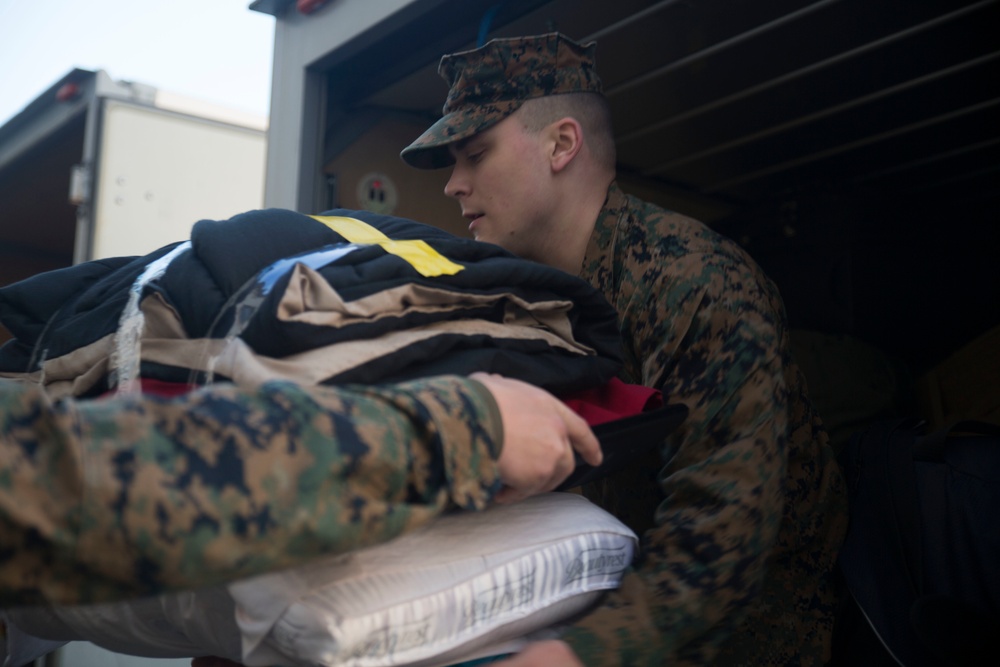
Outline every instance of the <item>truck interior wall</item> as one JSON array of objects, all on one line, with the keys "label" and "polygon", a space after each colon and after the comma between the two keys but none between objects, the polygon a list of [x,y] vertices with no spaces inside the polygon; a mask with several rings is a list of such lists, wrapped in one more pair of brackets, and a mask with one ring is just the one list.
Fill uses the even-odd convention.
[{"label": "truck interior wall", "polygon": [[467,224],[455,202],[447,198],[443,193],[448,176],[447,170],[416,171],[404,164],[398,157],[398,145],[405,145],[424,129],[412,121],[387,118],[377,122],[326,164],[324,171],[332,180],[328,206],[362,210],[365,206],[358,198],[358,189],[365,177],[373,173],[383,174],[390,179],[398,192],[398,203],[390,214],[431,224],[460,236],[468,236]]},{"label": "truck interior wall", "polygon": [[6,285],[41,271],[72,265],[77,208],[69,202],[71,168],[80,161],[83,152],[84,116],[80,117],[43,140],[23,157],[12,164],[0,174],[0,215],[4,221],[0,233],[0,285]]},{"label": "truck interior wall", "polygon": [[996,237],[987,202],[964,202],[952,196],[887,196],[877,192],[842,188],[836,192],[818,193],[757,206],[719,222],[715,227],[742,243],[781,288],[792,327],[856,336],[898,356],[918,373],[925,371],[959,348],[1000,323],[1000,274],[996,267]]},{"label": "truck interior wall", "polygon": [[[0,286],[14,283],[38,273],[72,265],[76,230],[76,207],[69,202],[71,168],[82,159],[85,117],[81,115],[46,138],[0,173]],[[0,325],[0,342],[7,340],[11,335]]]}]

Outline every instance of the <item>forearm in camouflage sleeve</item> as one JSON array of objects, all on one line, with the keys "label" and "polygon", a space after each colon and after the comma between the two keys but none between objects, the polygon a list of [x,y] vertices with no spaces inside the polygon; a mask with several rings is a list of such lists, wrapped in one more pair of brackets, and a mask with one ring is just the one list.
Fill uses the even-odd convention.
[{"label": "forearm in camouflage sleeve", "polygon": [[784,468],[784,438],[779,431],[784,420],[767,418],[770,407],[752,396],[756,392],[740,392],[713,420],[746,419],[747,430],[733,436],[733,441],[687,441],[676,451],[673,464],[660,474],[667,499],[657,510],[656,526],[644,533],[642,559],[625,577],[619,590],[611,592],[597,609],[574,624],[565,637],[589,667],[624,665],[698,665],[710,663],[715,651],[739,624],[750,600],[759,592],[765,565],[778,532],[782,502],[781,490]]},{"label": "forearm in camouflage sleeve", "polygon": [[[726,306],[704,307],[719,302],[719,294],[657,285],[655,280],[642,280],[632,299],[649,304],[652,294],[685,293],[687,300],[671,303],[670,317],[659,317],[656,323],[624,321],[623,327],[632,332],[633,358],[644,360],[633,381],[660,388],[670,400],[686,404],[691,412],[664,459],[670,463],[659,475],[665,500],[656,511],[656,526],[644,535],[643,559],[597,610],[580,620],[566,636],[587,665],[617,665],[708,664],[715,651],[738,624],[762,582],[765,565],[779,531],[783,500],[782,487],[786,462],[787,394],[776,352],[776,325],[755,298],[739,302],[740,293],[729,291]],[[619,312],[643,312],[638,308],[619,307]],[[631,492],[618,485],[615,490],[626,495]]]},{"label": "forearm in camouflage sleeve", "polygon": [[503,436],[499,414],[490,394],[475,380],[438,378],[382,387],[303,387],[276,381],[250,391],[215,385],[175,399],[117,398],[52,404],[39,389],[0,381],[0,605],[91,602],[215,584],[298,564],[320,554],[340,552],[386,540],[429,519],[450,505],[482,509],[500,487],[496,464]]}]

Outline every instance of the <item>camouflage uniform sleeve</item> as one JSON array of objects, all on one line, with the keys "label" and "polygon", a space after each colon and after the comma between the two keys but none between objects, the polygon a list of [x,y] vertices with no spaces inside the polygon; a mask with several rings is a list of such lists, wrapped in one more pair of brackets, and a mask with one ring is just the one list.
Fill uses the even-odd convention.
[{"label": "camouflage uniform sleeve", "polygon": [[298,564],[318,555],[345,551],[389,539],[450,508],[483,509],[500,487],[496,462],[503,438],[499,412],[489,392],[476,381],[456,377],[441,377],[381,387],[305,387],[274,381],[252,390],[215,385],[172,400],[144,397],[52,402],[39,389],[0,380],[0,606],[36,603],[85,603],[211,585]]},{"label": "camouflage uniform sleeve", "polygon": [[746,613],[748,603],[761,588],[766,562],[779,530],[783,502],[782,487],[786,464],[787,394],[777,350],[782,324],[764,287],[740,262],[729,262],[722,254],[689,254],[667,260],[662,258],[626,265],[624,299],[615,304],[621,316],[634,381],[661,389],[670,400],[688,405],[688,420],[668,443],[659,480],[665,498],[656,509],[655,525],[644,534],[643,558],[626,577],[621,588],[608,596],[601,606],[571,627],[565,637],[587,665],[623,665],[707,664]]}]

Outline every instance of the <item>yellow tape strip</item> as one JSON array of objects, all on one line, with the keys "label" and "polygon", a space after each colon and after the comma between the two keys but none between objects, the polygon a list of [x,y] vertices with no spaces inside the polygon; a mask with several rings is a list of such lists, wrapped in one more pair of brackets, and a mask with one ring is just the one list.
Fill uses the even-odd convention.
[{"label": "yellow tape strip", "polygon": [[439,253],[423,240],[393,240],[374,227],[358,219],[336,216],[309,216],[327,226],[352,243],[381,245],[386,252],[398,256],[413,266],[422,276],[429,277],[444,275],[453,275],[463,270],[464,266],[453,262]]}]

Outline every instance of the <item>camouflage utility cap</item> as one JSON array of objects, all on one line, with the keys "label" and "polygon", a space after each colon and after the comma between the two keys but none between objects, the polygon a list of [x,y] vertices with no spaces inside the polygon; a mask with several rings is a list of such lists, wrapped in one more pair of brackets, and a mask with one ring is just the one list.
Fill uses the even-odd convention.
[{"label": "camouflage utility cap", "polygon": [[443,56],[437,72],[451,85],[442,117],[401,153],[401,157],[412,166],[424,169],[442,168],[453,164],[454,160],[448,150],[448,144],[471,137],[487,129],[514,112],[528,99],[560,94],[583,92],[602,92],[601,82],[596,72],[594,54],[597,44],[580,45],[558,32],[545,35],[492,40],[480,48]]}]

